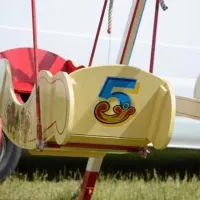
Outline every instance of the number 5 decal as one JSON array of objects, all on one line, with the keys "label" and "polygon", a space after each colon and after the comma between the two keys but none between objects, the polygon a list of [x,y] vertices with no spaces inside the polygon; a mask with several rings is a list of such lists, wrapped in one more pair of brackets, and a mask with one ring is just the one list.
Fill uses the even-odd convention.
[{"label": "number 5 decal", "polygon": [[[136,112],[136,108],[132,105],[132,101],[129,95],[124,92],[119,91],[113,92],[114,89],[124,90],[127,89],[135,90],[137,85],[137,80],[133,79],[124,78],[108,77],[104,84],[104,85],[99,95],[99,98],[103,99],[103,101],[101,101],[95,106],[94,113],[97,120],[105,124],[117,124],[121,123],[125,121],[132,115]],[[118,104],[113,107],[113,114],[106,114],[106,112],[110,110],[111,105],[110,102],[113,98],[114,99],[118,101]]]}]

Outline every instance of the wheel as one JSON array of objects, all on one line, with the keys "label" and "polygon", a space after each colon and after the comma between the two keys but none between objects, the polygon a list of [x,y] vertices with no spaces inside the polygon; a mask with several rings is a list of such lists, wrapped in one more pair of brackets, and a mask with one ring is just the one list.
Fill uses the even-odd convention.
[{"label": "wheel", "polygon": [[8,138],[4,133],[2,136],[2,144],[0,150],[0,182],[2,182],[14,171],[18,164],[22,153],[22,149],[18,147],[8,139]]}]

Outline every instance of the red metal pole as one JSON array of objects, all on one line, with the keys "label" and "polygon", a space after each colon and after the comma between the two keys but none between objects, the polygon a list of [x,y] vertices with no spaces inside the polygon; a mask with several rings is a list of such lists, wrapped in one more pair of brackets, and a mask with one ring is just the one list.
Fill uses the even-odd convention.
[{"label": "red metal pole", "polygon": [[97,44],[100,32],[102,25],[103,20],[105,13],[106,8],[108,1],[109,0],[105,0],[104,3],[100,19],[96,34],[95,40],[93,46],[92,51],[89,62],[89,66],[91,66],[93,61],[94,56]]},{"label": "red metal pole", "polygon": [[78,200],[91,200],[95,186],[96,183],[98,178],[100,169],[103,159],[104,158],[90,158],[87,164],[86,172],[85,172],[82,185],[81,186],[81,190],[79,195]]},{"label": "red metal pole", "polygon": [[33,39],[34,55],[34,65],[36,80],[36,86],[38,83],[38,77],[39,71],[37,59],[37,32],[36,17],[36,7],[35,0],[31,0],[32,12],[32,27]]},{"label": "red metal pole", "polygon": [[156,45],[157,29],[158,22],[159,8],[160,0],[156,0],[155,10],[154,21],[153,32],[152,41],[151,52],[150,63],[149,72],[152,73],[153,73],[154,67],[155,50]]},{"label": "red metal pole", "polygon": [[34,58],[34,63],[35,75],[36,83],[35,81],[36,89],[36,99],[37,121],[37,136],[39,144],[37,145],[37,149],[40,150],[42,150],[43,146],[42,137],[42,130],[40,114],[40,100],[39,87],[38,83],[39,75],[39,70],[37,56],[37,33],[36,16],[36,9],[35,0],[31,0],[32,14],[32,24],[33,36]]},{"label": "red metal pole", "polygon": [[1,116],[0,119],[0,150],[2,148],[2,144],[3,132],[3,122]]},{"label": "red metal pole", "polygon": [[[128,44],[130,43],[131,33],[133,27],[135,22],[136,19],[137,21],[136,14],[137,16],[137,11],[139,8],[139,6],[140,0],[137,0],[133,13],[132,18],[130,22],[130,23],[126,39],[124,47],[122,53],[120,60],[120,64],[124,64],[124,58],[128,51]],[[135,1],[136,0],[132,1],[135,2]]]},{"label": "red metal pole", "polygon": [[[81,189],[80,192],[78,199],[81,200],[91,200],[94,188],[95,188],[96,181],[97,181],[101,165],[103,159],[93,158],[89,158],[85,174],[84,175],[83,182],[80,189]],[[89,66],[93,65],[92,64],[96,48],[99,37],[100,32],[102,25],[103,19],[105,14],[106,6],[107,6],[108,0],[105,0],[104,3],[100,19],[96,34],[95,39],[93,46],[92,51],[89,62]],[[109,30],[108,31],[109,33]]]}]

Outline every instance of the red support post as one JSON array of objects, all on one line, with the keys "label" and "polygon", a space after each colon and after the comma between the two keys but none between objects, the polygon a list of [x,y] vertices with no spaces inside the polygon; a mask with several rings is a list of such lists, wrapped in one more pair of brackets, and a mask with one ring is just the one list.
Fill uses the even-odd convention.
[{"label": "red support post", "polygon": [[41,123],[40,108],[40,100],[39,87],[38,82],[39,70],[37,56],[37,34],[36,17],[36,9],[35,0],[31,0],[32,14],[32,23],[33,37],[34,55],[34,63],[36,82],[35,81],[36,89],[36,102],[37,126],[37,133],[38,143],[36,147],[37,149],[41,151],[42,150],[44,145],[42,139],[42,127]]},{"label": "red support post", "polygon": [[153,73],[154,67],[155,50],[156,45],[157,29],[158,22],[159,8],[160,0],[156,0],[155,10],[154,21],[153,32],[152,41],[151,52],[150,63],[149,72],[152,73]]},{"label": "red support post", "polygon": [[92,51],[89,62],[89,66],[91,66],[93,61],[94,56],[96,49],[97,44],[101,29],[105,13],[107,4],[108,2],[108,0],[105,0],[104,3],[100,19],[97,30],[94,43],[93,46]]},{"label": "red support post", "polygon": [[87,164],[87,167],[84,175],[83,182],[81,188],[80,194],[78,200],[91,200],[95,186],[96,182],[98,178],[100,169],[103,159],[104,158],[90,158]]}]

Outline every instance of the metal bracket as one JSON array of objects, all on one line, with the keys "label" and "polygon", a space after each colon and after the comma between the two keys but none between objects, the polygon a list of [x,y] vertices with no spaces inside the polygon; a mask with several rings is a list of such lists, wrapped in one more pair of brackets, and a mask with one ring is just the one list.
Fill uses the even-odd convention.
[{"label": "metal bracket", "polygon": [[141,157],[142,158],[146,159],[148,154],[151,152],[149,151],[147,146],[142,148],[141,149],[139,152],[139,153]]},{"label": "metal bracket", "polygon": [[165,11],[168,9],[168,6],[166,5],[164,0],[160,0],[160,5],[164,12]]}]

